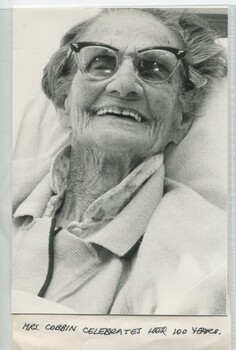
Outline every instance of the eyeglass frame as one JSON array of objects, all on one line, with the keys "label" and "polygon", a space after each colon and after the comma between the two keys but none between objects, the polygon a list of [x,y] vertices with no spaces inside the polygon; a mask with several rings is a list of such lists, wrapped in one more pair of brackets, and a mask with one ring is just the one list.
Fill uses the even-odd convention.
[{"label": "eyeglass frame", "polygon": [[[144,79],[137,73],[138,77],[143,81],[147,82],[149,84],[154,85],[163,83],[170,79],[173,76],[177,69],[181,61],[186,55],[187,52],[184,50],[167,46],[152,46],[150,47],[146,47],[142,49],[135,50],[137,54],[138,53],[141,53],[157,49],[170,52],[170,53],[174,54],[178,61],[178,62],[172,73],[165,79],[161,81],[153,82],[147,81],[149,80]],[[123,55],[120,50],[109,45],[97,42],[90,42],[84,41],[86,42],[76,42],[70,43],[70,51],[67,56],[67,60],[69,58],[73,52],[75,53],[79,53],[79,52],[82,48],[90,46],[101,47],[106,48],[112,50],[117,53],[120,53],[123,57]],[[118,63],[115,71],[111,76],[107,77],[101,79],[101,78],[95,79],[97,78],[92,78],[85,72],[83,70],[79,65],[78,59],[76,59],[76,60],[78,67],[84,75],[85,75],[91,80],[97,81],[101,81],[109,79],[113,76],[115,75],[119,68],[122,61],[123,60],[120,60],[118,55]],[[184,65],[183,63],[184,67],[185,69],[185,63]]]}]

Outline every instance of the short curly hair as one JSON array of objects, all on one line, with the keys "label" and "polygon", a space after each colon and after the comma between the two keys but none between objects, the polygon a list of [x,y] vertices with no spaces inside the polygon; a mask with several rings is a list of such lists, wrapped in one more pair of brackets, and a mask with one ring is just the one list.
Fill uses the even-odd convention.
[{"label": "short curly hair", "polygon": [[110,8],[101,10],[99,14],[87,20],[72,27],[63,37],[60,44],[60,47],[52,57],[43,72],[42,85],[43,90],[47,96],[54,104],[57,108],[64,108],[64,102],[71,85],[74,76],[77,70],[77,66],[72,54],[68,57],[69,48],[71,43],[79,40],[90,26],[95,23],[97,19],[108,15],[112,16],[122,11],[132,13],[144,13],[148,14],[164,24],[183,44],[184,49],[187,53],[183,61],[187,75],[187,79],[183,77],[180,89],[180,101],[183,114],[187,117],[194,117],[199,106],[203,101],[214,81],[224,77],[227,73],[227,61],[224,48],[217,43],[217,34],[209,27],[208,23],[197,16],[187,11],[149,8]]}]

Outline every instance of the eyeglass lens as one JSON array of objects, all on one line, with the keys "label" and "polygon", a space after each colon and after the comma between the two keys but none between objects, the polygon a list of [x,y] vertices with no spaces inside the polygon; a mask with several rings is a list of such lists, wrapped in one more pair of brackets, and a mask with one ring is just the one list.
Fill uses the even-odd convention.
[{"label": "eyeglass lens", "polygon": [[[119,65],[117,52],[104,47],[92,46],[88,46],[81,49],[77,55],[78,64],[80,68],[86,75],[92,79],[101,80],[111,77],[116,71]],[[178,64],[178,60],[174,54],[168,51],[159,49],[154,49],[138,53],[138,59],[136,63],[136,68],[139,76],[145,81],[153,83],[161,82],[169,78],[173,73]]]}]

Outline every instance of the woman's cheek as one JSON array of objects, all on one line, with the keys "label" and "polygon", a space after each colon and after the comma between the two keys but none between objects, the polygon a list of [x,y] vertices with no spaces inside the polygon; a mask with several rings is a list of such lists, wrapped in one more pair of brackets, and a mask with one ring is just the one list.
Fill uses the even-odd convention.
[{"label": "woman's cheek", "polygon": [[164,98],[161,102],[160,99],[153,107],[153,111],[152,115],[153,119],[153,124],[150,130],[150,137],[155,145],[156,149],[163,149],[171,138],[172,134],[176,128],[175,115],[178,114],[178,107],[175,108],[175,103],[173,103],[173,100],[169,100]]},{"label": "woman's cheek", "polygon": [[80,72],[78,72],[73,80],[72,89],[71,89],[75,99],[78,100],[81,109],[87,110],[88,109],[92,109],[98,99],[102,94],[104,90],[104,85],[99,82],[90,81]]}]

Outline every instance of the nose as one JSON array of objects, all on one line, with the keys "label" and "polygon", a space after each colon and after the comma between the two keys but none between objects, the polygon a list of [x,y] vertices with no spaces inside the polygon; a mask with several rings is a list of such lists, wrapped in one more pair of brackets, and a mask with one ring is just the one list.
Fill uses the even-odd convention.
[{"label": "nose", "polygon": [[116,97],[130,99],[138,99],[143,96],[143,90],[142,86],[138,83],[135,71],[133,64],[131,60],[125,60],[120,67],[106,87],[106,91],[107,93]]}]

